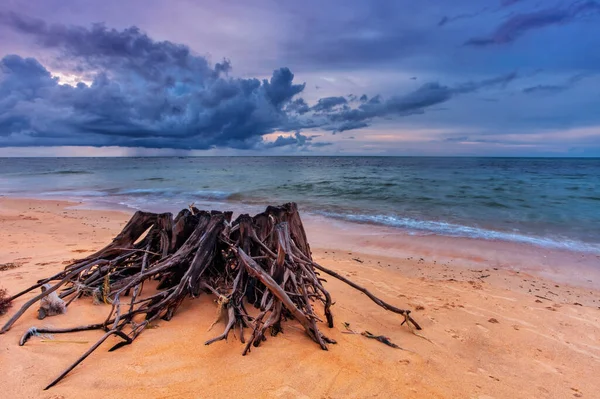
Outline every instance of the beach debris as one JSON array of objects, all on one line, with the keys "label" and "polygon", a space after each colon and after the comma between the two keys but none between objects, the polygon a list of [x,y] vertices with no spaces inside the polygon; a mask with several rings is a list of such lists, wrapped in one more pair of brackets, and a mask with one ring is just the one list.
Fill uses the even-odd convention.
[{"label": "beach debris", "polygon": [[500,322],[495,318],[490,318],[489,320],[488,318],[488,322],[496,324]]},{"label": "beach debris", "polygon": [[352,334],[360,334],[360,332],[352,329],[351,330],[350,323],[346,322],[343,322],[342,324],[346,330],[347,331],[341,333]]},{"label": "beach debris", "polygon": [[[0,334],[5,333],[37,301],[47,301],[54,293],[67,308],[78,298],[87,297],[110,309],[105,319],[93,324],[68,328],[35,328],[27,330],[19,342],[23,346],[31,337],[40,334],[58,334],[101,329],[104,333],[90,348],[48,385],[46,389],[55,385],[110,337],[115,336],[121,339],[110,351],[129,345],[147,328],[151,328],[160,319],[167,321],[174,317],[184,300],[205,294],[216,297],[217,312],[206,316],[208,321],[222,322],[225,326],[221,334],[205,342],[205,346],[227,338],[232,330],[244,345],[243,356],[266,340],[267,332],[274,337],[283,331],[283,322],[295,320],[309,337],[323,350],[336,341],[321,333],[320,322],[333,328],[332,299],[319,273],[325,273],[342,281],[361,292],[382,308],[401,315],[411,332],[422,329],[407,310],[398,308],[378,298],[365,288],[314,261],[296,203],[290,203],[280,206],[271,206],[253,217],[244,213],[232,221],[233,212],[203,211],[191,205],[174,217],[170,212],[161,214],[137,211],[110,244],[85,258],[71,262],[59,273],[41,280],[32,286],[12,296],[10,301],[43,286],[42,292],[28,300],[0,329]],[[247,306],[254,306],[259,311],[248,313]],[[158,282],[148,287],[151,280]]]},{"label": "beach debris", "polygon": [[0,315],[1,315],[5,314],[12,305],[11,300],[7,295],[7,290],[5,289],[0,288]]},{"label": "beach debris", "polygon": [[367,331],[360,332],[353,330],[348,322],[344,322],[343,325],[346,331],[342,333],[350,334],[361,335],[371,339],[375,339],[380,342],[384,344],[393,348],[405,350],[392,342],[391,342],[389,338],[382,335],[375,335]]},{"label": "beach debris", "polygon": [[575,397],[583,397],[583,395],[579,389],[573,387],[569,388],[574,392],[573,395]]},{"label": "beach debris", "polygon": [[21,338],[19,342],[19,346],[23,346],[25,342],[27,342],[30,338],[36,336],[34,337],[42,338],[42,340],[54,340],[54,336],[51,334],[44,331],[47,331],[43,328],[39,330],[36,326],[29,328],[26,332]]},{"label": "beach debris", "polygon": [[353,258],[351,259],[359,263],[364,263],[364,261],[359,258]]},{"label": "beach debris", "polygon": [[24,263],[14,262],[8,262],[10,263],[6,263],[0,264],[0,271],[5,271],[18,268],[24,265],[22,264]]},{"label": "beach debris", "polygon": [[[41,320],[49,316],[53,316],[66,313],[67,308],[65,302],[61,299],[56,291],[54,291],[40,299],[40,307],[38,310],[38,319]],[[41,286],[42,293],[51,288],[51,284],[45,284]]]},{"label": "beach debris", "polygon": [[404,349],[397,345],[392,342],[391,342],[389,338],[382,335],[375,335],[369,332],[369,331],[365,331],[361,333],[361,335],[371,339],[374,339],[384,344],[393,348],[400,349]]}]

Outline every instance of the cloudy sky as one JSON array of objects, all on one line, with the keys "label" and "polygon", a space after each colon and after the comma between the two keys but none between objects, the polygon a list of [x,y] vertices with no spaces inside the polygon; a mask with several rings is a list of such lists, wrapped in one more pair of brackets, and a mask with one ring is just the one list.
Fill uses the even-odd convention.
[{"label": "cloudy sky", "polygon": [[390,0],[270,1],[114,0],[3,0],[0,6],[0,155],[282,155],[399,155],[600,156],[600,1],[506,0]]}]

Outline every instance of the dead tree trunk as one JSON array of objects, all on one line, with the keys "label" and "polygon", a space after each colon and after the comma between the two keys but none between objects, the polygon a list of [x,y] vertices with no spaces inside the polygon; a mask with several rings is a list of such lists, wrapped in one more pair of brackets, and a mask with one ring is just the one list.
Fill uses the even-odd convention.
[{"label": "dead tree trunk", "polygon": [[[226,328],[214,338],[207,341],[207,345],[227,338],[232,329],[238,329],[241,341],[246,344],[243,354],[265,341],[267,330],[273,336],[283,331],[284,320],[295,320],[303,327],[306,334],[324,350],[334,341],[319,330],[321,319],[315,305],[321,304],[328,328],[334,327],[331,296],[322,283],[317,271],[322,271],[358,289],[383,308],[404,316],[404,321],[419,329],[419,325],[410,317],[410,311],[394,307],[337,273],[314,262],[304,228],[295,202],[280,206],[270,206],[257,216],[241,215],[231,223],[232,212],[183,210],[173,219],[171,213],[157,214],[138,211],[109,245],[95,253],[66,267],[62,272],[42,280],[9,299],[14,299],[43,285],[44,291],[27,302],[7,321],[0,331],[4,334],[35,303],[62,289],[58,296],[69,306],[77,298],[88,296],[111,307],[105,320],[95,324],[63,329],[30,329],[21,337],[20,345],[24,345],[36,332],[59,333],[98,329],[106,332],[89,350],[50,384],[49,388],[57,383],[112,335],[124,339],[109,350],[115,350],[134,341],[150,323],[159,318],[170,320],[185,299],[206,293],[215,296]],[[157,289],[150,292],[143,292],[144,283],[152,278],[159,281]],[[247,305],[258,307],[261,312],[253,318],[246,309]],[[245,328],[251,330],[248,340],[244,335]]]}]

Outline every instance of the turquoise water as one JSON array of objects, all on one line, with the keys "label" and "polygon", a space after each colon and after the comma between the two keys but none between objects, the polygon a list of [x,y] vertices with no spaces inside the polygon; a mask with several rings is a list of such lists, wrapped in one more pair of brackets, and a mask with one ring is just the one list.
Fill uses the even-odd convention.
[{"label": "turquoise water", "polygon": [[0,158],[0,193],[9,196],[76,199],[94,203],[113,204],[139,209],[176,211],[192,202],[205,206],[236,209],[235,203],[250,207],[296,200],[304,212],[355,222],[387,225],[414,234],[434,234],[519,242],[546,247],[600,253],[600,159],[480,158],[344,157],[213,157],[187,158],[171,157],[167,158]]}]

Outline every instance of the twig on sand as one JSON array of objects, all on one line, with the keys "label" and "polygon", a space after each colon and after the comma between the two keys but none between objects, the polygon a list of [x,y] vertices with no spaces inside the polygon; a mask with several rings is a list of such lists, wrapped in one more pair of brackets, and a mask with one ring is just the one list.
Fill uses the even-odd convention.
[{"label": "twig on sand", "polygon": [[361,333],[361,335],[371,339],[374,339],[384,344],[393,348],[400,349],[404,350],[404,349],[400,347],[392,342],[391,342],[389,338],[382,335],[375,335],[369,332],[369,331],[365,331]]},{"label": "twig on sand", "polygon": [[384,344],[393,348],[400,349],[405,351],[414,352],[401,347],[392,342],[388,337],[381,335],[375,335],[368,331],[359,332],[351,328],[349,322],[344,322],[343,325],[347,331],[341,332],[347,334],[361,335],[367,338],[374,339]]}]

